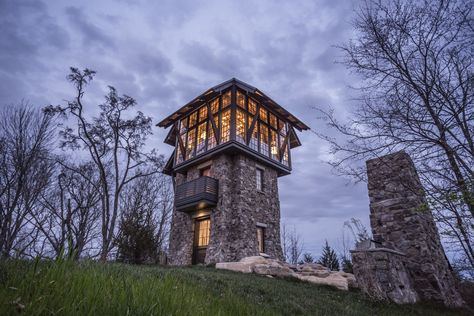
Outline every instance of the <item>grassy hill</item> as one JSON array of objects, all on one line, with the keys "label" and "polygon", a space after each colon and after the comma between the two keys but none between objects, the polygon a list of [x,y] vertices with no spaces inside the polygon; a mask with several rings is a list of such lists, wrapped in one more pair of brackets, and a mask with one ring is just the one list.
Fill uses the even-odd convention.
[{"label": "grassy hill", "polygon": [[276,279],[254,275],[248,275],[202,267],[192,267],[180,268],[149,266],[137,266],[118,264],[103,264],[92,262],[75,263],[69,262],[0,261],[0,315],[201,315],[394,315],[462,315],[463,313],[425,305],[401,306],[385,303],[374,303],[369,301],[359,292],[343,292],[327,287],[291,280]]}]

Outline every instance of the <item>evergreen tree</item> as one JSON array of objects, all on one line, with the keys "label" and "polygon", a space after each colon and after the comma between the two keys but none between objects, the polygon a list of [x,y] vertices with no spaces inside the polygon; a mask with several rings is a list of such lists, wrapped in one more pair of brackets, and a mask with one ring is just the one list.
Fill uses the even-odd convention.
[{"label": "evergreen tree", "polygon": [[341,256],[341,261],[340,259],[342,271],[346,272],[347,273],[353,273],[353,265],[351,259],[345,255]]},{"label": "evergreen tree", "polygon": [[333,271],[339,271],[339,261],[337,256],[334,250],[331,248],[326,240],[322,255],[318,261],[318,263],[328,268]]}]

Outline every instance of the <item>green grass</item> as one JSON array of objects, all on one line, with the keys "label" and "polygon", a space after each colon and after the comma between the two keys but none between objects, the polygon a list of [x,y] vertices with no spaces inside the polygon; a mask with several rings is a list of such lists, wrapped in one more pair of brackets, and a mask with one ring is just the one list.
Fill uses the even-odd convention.
[{"label": "green grass", "polygon": [[201,315],[394,315],[462,315],[463,313],[425,305],[398,306],[393,304],[369,302],[359,291],[342,292],[328,287],[290,280],[275,279],[254,275],[249,275],[201,267],[189,267],[181,268],[150,266],[138,266],[119,264],[103,264],[92,262],[74,263],[68,262],[0,261],[0,315]]}]

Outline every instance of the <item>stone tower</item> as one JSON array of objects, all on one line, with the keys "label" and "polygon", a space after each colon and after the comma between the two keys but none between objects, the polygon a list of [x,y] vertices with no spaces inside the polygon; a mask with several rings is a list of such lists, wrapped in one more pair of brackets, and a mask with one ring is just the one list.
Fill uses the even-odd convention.
[{"label": "stone tower", "polygon": [[236,261],[244,257],[262,254],[281,259],[282,253],[280,242],[280,207],[278,193],[278,177],[291,174],[291,160],[290,149],[301,145],[295,130],[308,130],[307,126],[259,90],[236,79],[232,79],[208,90],[160,122],[158,126],[171,129],[164,142],[175,148],[163,171],[173,178],[175,193],[175,204],[172,217],[169,251],[169,262],[174,265]]},{"label": "stone tower", "polygon": [[400,251],[406,256],[403,260],[406,269],[411,277],[413,286],[421,300],[437,301],[448,306],[461,306],[463,302],[456,288],[456,283],[440,241],[439,235],[432,214],[429,210],[424,191],[414,165],[409,155],[403,151],[367,161],[368,185],[370,204],[370,220],[374,240],[384,247]]}]

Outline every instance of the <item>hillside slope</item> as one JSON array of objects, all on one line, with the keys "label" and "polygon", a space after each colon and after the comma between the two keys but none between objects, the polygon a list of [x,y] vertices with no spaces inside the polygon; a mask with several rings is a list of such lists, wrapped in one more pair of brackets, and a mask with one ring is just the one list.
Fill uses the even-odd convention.
[{"label": "hillside slope", "polygon": [[345,292],[322,286],[291,280],[274,279],[255,275],[248,275],[202,267],[173,268],[169,267],[136,266],[119,264],[103,264],[92,262],[74,263],[68,262],[0,261],[0,315],[7,315],[147,315],[404,315],[459,315],[464,313],[442,309],[438,307],[421,305],[407,306],[398,306],[391,304],[369,302],[360,292]]}]

